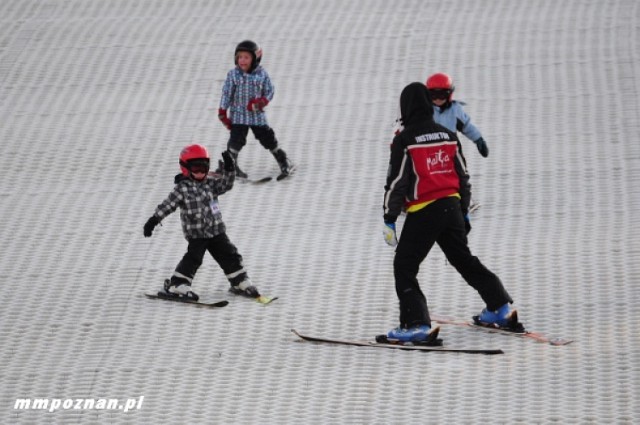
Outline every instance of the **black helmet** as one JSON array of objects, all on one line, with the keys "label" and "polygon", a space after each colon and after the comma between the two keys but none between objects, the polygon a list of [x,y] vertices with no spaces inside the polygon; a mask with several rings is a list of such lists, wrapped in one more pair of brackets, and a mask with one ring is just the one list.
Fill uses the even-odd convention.
[{"label": "black helmet", "polygon": [[234,61],[237,66],[238,62],[238,52],[242,51],[249,52],[252,56],[253,60],[250,68],[250,72],[254,71],[260,63],[262,55],[262,51],[258,44],[250,40],[244,40],[237,45],[234,54]]}]

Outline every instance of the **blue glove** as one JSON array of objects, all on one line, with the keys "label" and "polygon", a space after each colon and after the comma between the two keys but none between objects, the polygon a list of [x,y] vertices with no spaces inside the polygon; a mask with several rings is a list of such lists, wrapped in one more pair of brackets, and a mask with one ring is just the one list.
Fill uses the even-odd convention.
[{"label": "blue glove", "polygon": [[489,149],[485,141],[481,136],[480,138],[473,142],[477,145],[477,148],[480,154],[484,157],[488,157],[489,153]]},{"label": "blue glove", "polygon": [[471,230],[470,217],[468,213],[464,215],[465,230],[465,234],[468,235]]},{"label": "blue glove", "polygon": [[385,242],[390,246],[396,246],[398,243],[396,232],[396,228],[395,223],[391,222],[385,222],[384,225],[383,230],[383,234]]}]

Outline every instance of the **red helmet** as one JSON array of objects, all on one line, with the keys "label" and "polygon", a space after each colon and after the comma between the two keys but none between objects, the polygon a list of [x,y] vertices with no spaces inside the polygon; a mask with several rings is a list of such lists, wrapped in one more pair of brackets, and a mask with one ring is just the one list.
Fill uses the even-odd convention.
[{"label": "red helmet", "polygon": [[438,98],[442,98],[442,96],[446,96],[447,101],[451,103],[452,99],[453,93],[455,89],[452,78],[448,75],[444,73],[437,73],[432,75],[428,78],[426,82],[426,86],[432,96],[433,99]]},{"label": "red helmet", "polygon": [[181,171],[184,176],[189,177],[192,167],[197,166],[204,167],[208,174],[210,162],[210,157],[207,149],[203,146],[198,144],[194,144],[184,147],[180,153],[179,162]]}]

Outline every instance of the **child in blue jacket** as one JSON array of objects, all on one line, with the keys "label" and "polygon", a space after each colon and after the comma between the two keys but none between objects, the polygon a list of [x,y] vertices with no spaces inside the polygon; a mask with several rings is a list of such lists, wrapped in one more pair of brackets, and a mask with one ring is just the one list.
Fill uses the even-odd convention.
[{"label": "child in blue jacket", "polygon": [[[263,147],[271,152],[278,163],[281,173],[279,179],[288,176],[293,170],[293,165],[288,158],[284,150],[280,149],[273,129],[268,125],[265,108],[273,98],[274,88],[267,72],[260,64],[262,56],[262,50],[256,43],[250,40],[245,40],[238,44],[235,50],[235,68],[229,71],[223,86],[221,99],[218,114],[220,120],[230,132],[227,150],[237,159],[239,153],[246,143],[246,138],[250,129]],[[236,160],[236,173],[238,177],[247,178],[247,174],[239,168]]]},{"label": "child in blue jacket", "polygon": [[486,141],[484,140],[480,131],[471,121],[471,119],[464,110],[461,102],[453,100],[453,93],[455,89],[452,78],[448,75],[443,73],[437,73],[430,76],[426,82],[434,107],[434,118],[435,122],[446,127],[451,131],[456,132],[460,132],[475,143],[480,154],[484,157],[488,157],[489,151]]}]

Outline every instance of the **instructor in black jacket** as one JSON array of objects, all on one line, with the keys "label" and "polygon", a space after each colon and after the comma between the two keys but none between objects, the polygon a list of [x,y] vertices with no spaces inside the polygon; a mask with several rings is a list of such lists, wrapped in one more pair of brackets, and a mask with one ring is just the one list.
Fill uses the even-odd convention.
[{"label": "instructor in black jacket", "polygon": [[[509,307],[513,301],[497,276],[485,267],[470,251],[467,244],[467,235],[471,228],[467,216],[471,193],[466,164],[457,135],[434,121],[432,104],[427,88],[421,83],[413,83],[405,87],[400,96],[401,117],[404,128],[394,139],[392,145],[384,199],[385,241],[391,246],[397,245],[394,263],[394,276],[400,308],[400,326],[387,333],[389,339],[402,341],[421,342],[429,340],[432,329],[426,298],[420,288],[417,278],[420,265],[436,242],[447,258],[469,285],[476,289],[487,306],[476,319],[484,324],[504,328],[514,329],[517,325],[517,313]],[[396,237],[395,223],[404,207],[407,213],[399,242]]]}]

